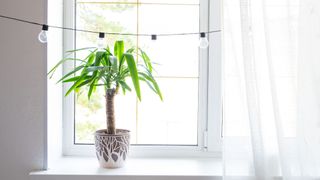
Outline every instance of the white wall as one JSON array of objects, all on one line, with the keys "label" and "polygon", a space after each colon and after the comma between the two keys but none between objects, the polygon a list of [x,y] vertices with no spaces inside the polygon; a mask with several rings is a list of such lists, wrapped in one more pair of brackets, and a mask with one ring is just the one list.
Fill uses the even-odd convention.
[{"label": "white wall", "polygon": [[[61,84],[55,83],[62,77],[62,69],[60,66],[55,72],[51,79],[48,79],[47,90],[48,97],[47,98],[48,116],[47,121],[48,129],[47,127],[48,135],[48,168],[52,167],[55,162],[61,157],[62,153],[62,105],[63,107],[62,100],[63,95],[62,92],[62,88]],[[47,47],[47,63],[48,71],[58,63],[62,59],[63,51],[63,32],[61,29],[49,28],[49,33]],[[49,0],[48,3],[48,21],[48,25],[63,26],[63,0]]]},{"label": "white wall", "polygon": [[[26,24],[7,20],[0,18],[0,180],[23,180],[28,179],[28,173],[33,170],[44,168],[45,144],[46,95],[46,49],[45,45],[38,42],[37,37],[41,27]],[[33,20],[40,22],[45,22],[46,18],[46,0],[40,0],[24,1],[22,0],[0,0],[0,14]]]}]

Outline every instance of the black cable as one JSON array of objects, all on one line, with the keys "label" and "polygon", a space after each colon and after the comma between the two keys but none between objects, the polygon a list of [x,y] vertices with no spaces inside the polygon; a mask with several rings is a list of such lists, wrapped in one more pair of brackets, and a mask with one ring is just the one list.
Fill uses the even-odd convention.
[{"label": "black cable", "polygon": [[44,25],[48,27],[66,30],[69,30],[82,32],[99,34],[102,33],[109,35],[114,35],[133,36],[154,36],[152,35],[161,36],[177,36],[190,35],[194,35],[203,33],[208,34],[214,33],[221,32],[221,30],[217,30],[201,32],[182,33],[170,33],[152,34],[144,34],[124,33],[108,32],[94,31],[81,29],[77,29],[73,28],[65,27],[50,25],[43,24],[36,22],[26,20],[8,16],[0,15],[0,18],[3,18],[21,22],[31,24],[40,26],[44,26]]},{"label": "black cable", "polygon": [[25,20],[12,17],[4,16],[5,15],[0,15],[1,18],[4,18],[17,21],[27,23],[41,26],[45,24],[42,24],[35,22]]}]

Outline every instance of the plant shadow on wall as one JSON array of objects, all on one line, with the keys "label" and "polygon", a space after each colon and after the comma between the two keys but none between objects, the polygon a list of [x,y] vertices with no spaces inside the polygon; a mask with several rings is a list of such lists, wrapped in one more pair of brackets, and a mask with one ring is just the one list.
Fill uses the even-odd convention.
[{"label": "plant shadow on wall", "polygon": [[[140,81],[146,83],[160,98],[162,101],[162,95],[159,87],[153,75],[153,65],[147,54],[140,48],[133,47],[125,51],[124,45],[124,41],[116,41],[113,50],[113,54],[109,47],[105,48],[85,48],[68,51],[67,52],[66,58],[62,59],[57,65],[52,68],[48,75],[52,76],[58,67],[68,61],[77,61],[75,67],[63,76],[57,83],[70,83],[72,84],[65,95],[69,95],[71,92],[80,93],[82,89],[87,89],[87,95],[88,99],[98,92],[97,89],[102,88],[105,94],[106,113],[107,115],[106,120],[107,128],[99,130],[95,132],[95,140],[96,154],[101,167],[110,168],[117,168],[123,166],[128,153],[130,142],[129,143],[130,137],[129,130],[120,129],[116,129],[115,123],[114,106],[114,98],[121,90],[124,94],[128,91],[134,90],[138,99],[141,101]],[[67,56],[78,51],[88,51],[88,55],[84,59],[70,58]],[[143,60],[142,63],[137,63],[134,57],[139,57]],[[127,82],[129,78],[133,85],[133,89]]]}]

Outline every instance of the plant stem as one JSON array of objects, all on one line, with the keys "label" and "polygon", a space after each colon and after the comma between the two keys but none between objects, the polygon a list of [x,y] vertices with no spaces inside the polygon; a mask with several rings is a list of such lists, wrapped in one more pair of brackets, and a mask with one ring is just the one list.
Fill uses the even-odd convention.
[{"label": "plant stem", "polygon": [[115,134],[116,132],[115,123],[114,106],[114,98],[116,94],[115,91],[116,93],[115,89],[107,89],[105,99],[106,97],[106,106],[107,124],[107,133],[110,134]]}]

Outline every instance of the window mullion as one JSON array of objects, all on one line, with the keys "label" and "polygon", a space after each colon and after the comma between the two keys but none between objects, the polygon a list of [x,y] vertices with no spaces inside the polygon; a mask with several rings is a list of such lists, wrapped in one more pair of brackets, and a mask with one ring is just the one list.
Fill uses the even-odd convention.
[{"label": "window mullion", "polygon": [[[208,85],[207,87],[208,79],[208,50],[206,49],[200,49],[199,47],[199,89],[198,94],[199,98],[198,102],[199,106],[198,111],[198,146],[204,150],[206,149],[206,144],[208,143],[204,141],[206,140],[205,135],[207,131],[207,119],[208,119],[207,115],[208,111],[207,107],[208,103],[207,97],[208,91]],[[209,15],[208,2],[210,0],[200,0],[200,17],[199,15],[200,26],[199,28],[200,32],[205,32],[209,30],[208,21],[208,13]]]},{"label": "window mullion", "polygon": [[[74,105],[74,95],[73,93],[68,96],[64,97],[64,95],[70,87],[72,85],[68,84],[63,84],[63,138],[63,153],[66,154],[70,154],[72,150],[74,147],[74,119],[75,115],[74,110],[75,106]],[[63,7],[63,11],[64,15],[63,22],[64,27],[75,27],[75,13],[76,15],[75,8],[75,0],[72,0],[68,1],[64,1]],[[63,50],[64,52],[71,49],[75,49],[75,32],[73,31],[64,30],[63,33],[63,46],[64,44]],[[74,68],[74,63],[68,61],[68,62],[63,65],[63,74],[66,74],[66,72],[70,72],[70,69]],[[73,56],[75,55],[70,55]]]},{"label": "window mullion", "polygon": [[[209,35],[209,41],[210,42],[209,49],[209,61],[208,68],[209,66],[208,79],[208,139],[208,151],[221,152],[221,135],[222,113],[222,63],[221,58],[222,60],[221,53],[222,49],[221,48],[221,33],[214,33]],[[221,29],[221,0],[211,0],[208,7],[210,8],[209,15],[209,30],[217,30]]]}]

